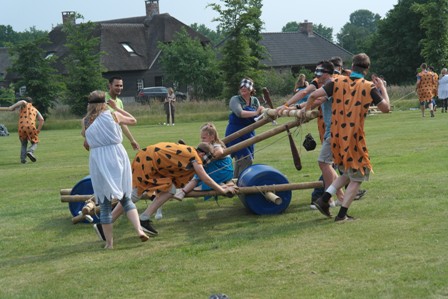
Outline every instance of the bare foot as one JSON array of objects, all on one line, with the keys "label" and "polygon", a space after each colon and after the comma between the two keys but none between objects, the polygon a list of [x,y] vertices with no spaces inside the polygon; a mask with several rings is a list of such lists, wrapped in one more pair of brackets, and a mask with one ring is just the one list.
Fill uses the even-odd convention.
[{"label": "bare foot", "polygon": [[143,232],[143,234],[139,236],[140,240],[143,242],[145,242],[149,240],[149,237],[145,234]]},{"label": "bare foot", "polygon": [[103,248],[106,249],[113,249],[113,246],[111,245],[107,245]]}]

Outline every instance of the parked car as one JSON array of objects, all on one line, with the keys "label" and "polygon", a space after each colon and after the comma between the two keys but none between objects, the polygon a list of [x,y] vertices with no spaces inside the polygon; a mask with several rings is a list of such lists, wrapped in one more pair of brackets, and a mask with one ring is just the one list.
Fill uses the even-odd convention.
[{"label": "parked car", "polygon": [[[139,90],[136,97],[136,102],[138,102],[142,104],[149,104],[150,99],[152,98],[157,99],[161,101],[164,101],[168,94],[168,90],[166,87],[160,86],[156,86],[158,87],[146,87]],[[176,91],[175,94],[176,96],[176,100],[181,101],[186,100],[187,98],[187,94],[185,93]]]},{"label": "parked car", "polygon": [[162,102],[166,97],[168,93],[167,87],[159,86],[157,87],[146,87],[139,90],[136,97],[136,102],[138,102],[142,104],[149,104],[149,102],[151,98],[158,99]]}]

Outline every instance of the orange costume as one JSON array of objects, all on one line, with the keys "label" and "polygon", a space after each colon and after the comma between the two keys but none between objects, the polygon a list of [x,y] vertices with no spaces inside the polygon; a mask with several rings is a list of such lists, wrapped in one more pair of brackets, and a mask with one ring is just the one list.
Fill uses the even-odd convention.
[{"label": "orange costume", "polygon": [[372,170],[372,167],[368,153],[365,137],[364,126],[364,121],[371,103],[372,102],[371,91],[374,87],[373,83],[363,78],[354,80],[349,77],[341,75],[334,79],[332,112],[331,139],[333,157],[335,165],[343,165],[345,169],[352,169],[359,170],[363,175],[365,168]]},{"label": "orange costume", "polygon": [[37,109],[31,103],[27,103],[24,107],[21,108],[19,117],[18,126],[18,132],[20,140],[28,140],[34,143],[38,143],[39,141],[38,135],[38,131],[36,127],[36,119],[39,113]]},{"label": "orange costume", "polygon": [[186,145],[166,142],[162,142],[146,147],[138,152],[132,163],[133,188],[137,188],[138,195],[141,195],[145,191],[149,193],[156,192],[169,192],[173,184],[178,188],[184,187],[193,177],[195,173],[192,163],[195,161],[199,164],[203,164],[202,160],[198,154],[196,148]]},{"label": "orange costume", "polygon": [[418,73],[417,77],[419,81],[418,85],[417,86],[417,91],[418,97],[420,102],[429,101],[433,100],[432,99],[435,95],[434,91],[437,89],[436,81],[432,72],[425,71],[421,71],[423,72]]}]

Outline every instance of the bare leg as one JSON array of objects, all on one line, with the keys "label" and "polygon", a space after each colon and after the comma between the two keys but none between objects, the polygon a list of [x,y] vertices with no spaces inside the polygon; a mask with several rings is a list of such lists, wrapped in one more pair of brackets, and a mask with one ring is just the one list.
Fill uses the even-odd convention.
[{"label": "bare leg", "polygon": [[344,196],[344,200],[342,206],[342,207],[349,208],[355,197],[356,196],[361,185],[361,182],[357,182],[351,181],[350,182],[347,188]]},{"label": "bare leg", "polygon": [[102,224],[103,231],[106,239],[106,244],[105,249],[113,249],[113,239],[112,228],[112,224]]},{"label": "bare leg", "polygon": [[129,211],[128,210],[127,215],[128,219],[130,220],[133,226],[142,242],[149,240],[149,237],[145,234],[141,228],[140,223],[139,216],[137,210],[138,209],[133,209]]},{"label": "bare leg", "polygon": [[153,201],[148,207],[148,208],[140,215],[145,216],[149,219],[150,216],[155,213],[158,208],[159,208],[165,203],[173,196],[171,193],[165,192],[160,192]]},{"label": "bare leg", "polygon": [[[323,179],[325,186],[324,185],[325,191],[338,177],[338,176],[334,168],[330,164],[322,162],[319,162],[319,166],[322,172],[323,178]],[[336,193],[337,199],[341,202],[343,201],[344,193],[341,188],[339,188]]]}]

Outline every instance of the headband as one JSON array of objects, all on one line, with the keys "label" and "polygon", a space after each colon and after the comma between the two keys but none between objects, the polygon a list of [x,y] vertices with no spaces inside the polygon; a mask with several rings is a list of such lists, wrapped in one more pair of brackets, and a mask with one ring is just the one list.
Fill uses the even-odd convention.
[{"label": "headband", "polygon": [[240,88],[245,87],[249,90],[252,91],[253,89],[253,83],[252,81],[247,79],[243,79],[240,84]]},{"label": "headband", "polygon": [[105,103],[105,98],[96,97],[92,99],[89,99],[88,103],[90,104],[99,103]]}]

